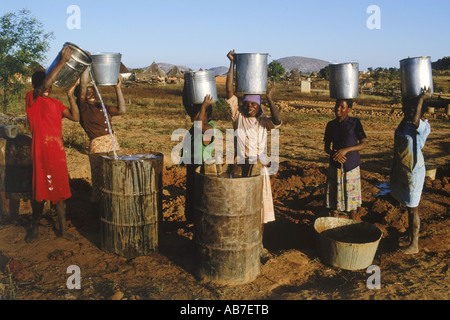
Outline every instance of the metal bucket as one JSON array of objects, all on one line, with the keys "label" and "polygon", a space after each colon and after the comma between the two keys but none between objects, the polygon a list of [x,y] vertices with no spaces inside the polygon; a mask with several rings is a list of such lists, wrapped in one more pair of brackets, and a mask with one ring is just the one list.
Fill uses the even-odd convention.
[{"label": "metal bucket", "polygon": [[245,94],[265,94],[267,90],[268,54],[244,53],[235,54],[236,75],[236,93]]},{"label": "metal bucket", "polygon": [[106,251],[130,258],[151,254],[158,251],[159,233],[159,224],[162,219],[162,179],[164,160],[163,153],[152,153],[128,155],[120,155],[117,161],[113,154],[109,152],[101,155],[103,180],[101,205],[102,205],[100,224],[101,248]]},{"label": "metal bucket", "polygon": [[431,58],[428,56],[423,56],[421,57],[417,57],[400,60],[400,66],[401,86],[402,98],[411,98],[419,96],[422,92],[423,87],[431,87],[431,93],[433,93],[433,84],[432,73]]},{"label": "metal bucket", "polygon": [[[67,46],[73,50],[73,53],[70,59],[69,59],[61,70],[53,84],[64,89],[70,89],[74,85],[81,75],[92,62],[91,57],[84,51],[79,47],[71,43],[66,42],[63,47]],[[60,53],[58,55],[47,70],[46,75],[59,63],[60,59]]]},{"label": "metal bucket", "polygon": [[329,83],[330,97],[334,99],[353,99],[358,96],[359,86],[359,64],[354,62],[351,63],[329,64]]},{"label": "metal bucket", "polygon": [[119,53],[96,53],[91,55],[92,59],[91,69],[96,85],[101,86],[108,86],[117,84],[120,71],[121,59],[122,55]]},{"label": "metal bucket", "polygon": [[263,175],[241,178],[224,178],[213,175],[206,175],[201,173],[201,166],[195,172],[194,226],[194,234],[193,238],[195,249],[196,274],[200,281],[221,284],[240,284],[247,283],[255,279],[260,274],[260,254],[262,238],[261,231],[261,216]]},{"label": "metal bucket", "polygon": [[316,247],[319,257],[324,263],[344,269],[349,270],[357,270],[364,269],[371,265],[377,249],[382,233],[377,227],[369,223],[349,219],[329,217],[317,218],[314,224],[314,228],[316,232]]},{"label": "metal bucket", "polygon": [[207,71],[197,71],[185,72],[184,76],[187,89],[188,101],[192,104],[202,104],[206,95],[209,94],[211,95],[214,102],[218,101],[217,92],[214,72],[206,70]]}]

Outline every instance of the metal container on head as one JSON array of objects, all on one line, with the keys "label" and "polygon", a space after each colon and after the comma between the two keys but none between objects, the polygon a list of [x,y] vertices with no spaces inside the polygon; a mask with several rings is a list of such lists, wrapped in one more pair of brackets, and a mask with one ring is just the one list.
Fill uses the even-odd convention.
[{"label": "metal container on head", "polygon": [[428,56],[423,56],[421,57],[407,58],[400,61],[401,89],[402,94],[402,98],[411,98],[419,96],[422,92],[422,87],[431,88],[431,93],[433,93],[433,84],[432,73],[431,58]]},{"label": "metal container on head", "polygon": [[[92,62],[92,58],[84,50],[77,46],[71,43],[66,42],[63,47],[68,46],[73,52],[71,58],[66,63],[59,73],[56,79],[53,84],[64,89],[70,89],[74,85],[86,68],[90,66]],[[45,73],[47,74],[60,62],[60,52]]]},{"label": "metal container on head", "polygon": [[245,94],[265,94],[267,90],[268,58],[268,54],[246,53],[235,54],[236,76],[236,93]]},{"label": "metal container on head", "polygon": [[96,85],[101,86],[105,86],[116,85],[118,82],[118,78],[120,73],[121,59],[122,55],[119,53],[96,53],[91,55],[92,59],[91,69]]},{"label": "metal container on head", "polygon": [[329,83],[330,97],[336,99],[353,99],[358,96],[359,86],[359,64],[355,62],[349,63],[329,64]]},{"label": "metal container on head", "polygon": [[184,73],[185,82],[187,90],[188,100],[191,104],[202,104],[206,95],[209,94],[212,96],[213,102],[216,102],[218,99],[214,72],[209,70],[203,71],[193,71]]}]

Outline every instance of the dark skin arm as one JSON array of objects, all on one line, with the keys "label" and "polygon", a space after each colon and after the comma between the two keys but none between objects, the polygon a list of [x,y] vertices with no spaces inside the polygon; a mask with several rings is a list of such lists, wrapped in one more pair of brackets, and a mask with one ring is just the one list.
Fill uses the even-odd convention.
[{"label": "dark skin arm", "polygon": [[82,74],[80,78],[80,88],[79,99],[80,103],[82,103],[86,100],[88,81],[89,83],[89,66]]},{"label": "dark skin arm", "polygon": [[329,147],[331,147],[331,143],[329,142],[325,143],[325,152],[331,156],[333,160],[341,163],[345,163],[346,161],[346,157],[345,157],[348,152],[355,151],[360,151],[364,149],[366,147],[367,143],[367,139],[361,139],[358,144],[354,146],[344,148],[337,150],[333,150]]},{"label": "dark skin arm", "polygon": [[120,75],[118,79],[118,84],[114,85],[117,101],[117,107],[113,107],[109,108],[109,112],[112,116],[121,115],[125,113],[126,111],[126,105],[123,94],[121,88],[121,80]]},{"label": "dark skin arm", "polygon": [[[267,98],[271,114],[272,122],[275,126],[277,126],[281,124],[281,117],[280,112],[278,108],[274,103],[272,97],[273,93],[275,90],[275,84],[272,82],[266,97]],[[272,128],[267,128],[270,129],[274,129]]]},{"label": "dark skin arm", "polygon": [[208,94],[209,95],[206,95],[200,111],[194,120],[197,121],[202,121],[202,125],[203,141],[205,145],[209,145],[211,142],[213,137],[213,133],[211,131],[205,134],[206,131],[213,128],[212,126],[208,124],[208,120],[206,111],[209,106],[213,105],[213,100],[212,96]]},{"label": "dark skin arm", "polygon": [[70,104],[70,109],[65,109],[62,114],[64,117],[75,122],[81,121],[80,120],[79,110],[74,94],[74,90],[77,84],[77,81],[67,92],[68,99]]},{"label": "dark skin arm", "polygon": [[419,127],[421,117],[422,113],[422,108],[424,100],[430,97],[431,95],[431,88],[426,89],[426,87],[425,86],[422,90],[422,94],[420,96],[417,101],[416,111],[412,120],[413,124],[417,127]]},{"label": "dark skin arm", "polygon": [[234,94],[234,88],[233,84],[234,78],[234,59],[235,51],[233,48],[227,55],[228,59],[230,60],[230,64],[229,71],[227,75],[226,82],[226,93],[227,99],[230,99]]},{"label": "dark skin arm", "polygon": [[71,57],[73,52],[72,51],[69,47],[64,47],[60,53],[60,60],[56,66],[47,74],[41,84],[33,90],[33,103],[34,103],[36,99],[52,86],[56,79],[58,75],[64,66],[66,62],[70,60]]}]

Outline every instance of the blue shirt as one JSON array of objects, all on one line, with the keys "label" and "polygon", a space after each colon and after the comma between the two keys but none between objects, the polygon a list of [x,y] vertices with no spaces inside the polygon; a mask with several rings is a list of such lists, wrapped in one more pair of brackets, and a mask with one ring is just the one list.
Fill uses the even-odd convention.
[{"label": "blue shirt", "polygon": [[428,121],[420,120],[419,128],[410,123],[403,120],[395,131],[394,144],[394,159],[390,177],[391,195],[398,201],[408,207],[417,207],[419,204],[425,178],[425,164],[423,155],[421,150],[424,146],[427,138],[431,130]]},{"label": "blue shirt", "polygon": [[[325,143],[331,143],[331,147],[333,150],[337,150],[348,147],[357,145],[361,140],[367,138],[359,119],[347,116],[341,123],[337,118],[329,122],[326,127],[324,138]],[[358,151],[351,151],[346,154],[346,161],[343,165],[345,173],[346,172],[350,171],[359,166],[361,163],[360,155]],[[341,167],[341,163],[334,161],[330,156],[330,165],[339,168]]]}]

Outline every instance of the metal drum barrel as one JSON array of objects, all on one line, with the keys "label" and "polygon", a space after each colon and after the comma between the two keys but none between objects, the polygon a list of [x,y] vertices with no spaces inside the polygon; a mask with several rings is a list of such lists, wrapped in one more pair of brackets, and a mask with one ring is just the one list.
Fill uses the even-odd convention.
[{"label": "metal drum barrel", "polygon": [[409,58],[400,60],[400,66],[401,86],[402,98],[411,98],[419,96],[422,92],[422,88],[427,87],[425,88],[431,87],[431,93],[433,93],[433,86],[432,71],[431,60],[429,56],[423,56],[421,57]]},{"label": "metal drum barrel", "polygon": [[358,96],[359,86],[359,64],[354,62],[350,63],[332,64],[329,65],[329,79],[330,97],[334,99],[353,99]]},{"label": "metal drum barrel", "polygon": [[188,101],[192,104],[202,104],[206,95],[209,94],[211,95],[214,102],[218,101],[217,92],[215,79],[215,75],[213,71],[206,70],[204,71],[196,71],[186,72],[184,75],[187,88]]},{"label": "metal drum barrel", "polygon": [[119,53],[96,53],[91,55],[92,60],[91,69],[96,85],[103,86],[117,85],[120,71],[121,59],[122,55]]},{"label": "metal drum barrel", "polygon": [[100,155],[102,159],[103,181],[101,202],[102,210],[100,222],[101,246],[103,250],[128,258],[146,255],[158,251],[158,243],[159,223],[162,219],[162,178],[164,159],[163,154],[159,153],[136,154],[127,156],[119,155],[117,161],[111,152]]},{"label": "metal drum barrel", "polygon": [[0,200],[1,204],[0,208],[3,214],[18,215],[21,200],[27,201],[31,199],[32,191],[33,164],[31,157],[32,139],[30,136],[19,134],[14,139],[8,137],[0,138]]},{"label": "metal drum barrel", "polygon": [[[70,89],[76,82],[84,71],[91,65],[92,61],[91,57],[84,51],[80,47],[68,42],[64,44],[64,47],[67,46],[73,50],[73,53],[69,61],[67,61],[55,80],[53,84],[64,89]],[[59,53],[47,70],[47,74],[59,63],[60,59],[60,55]]]},{"label": "metal drum barrel", "polygon": [[246,53],[235,54],[236,76],[236,93],[245,94],[265,94],[267,90],[268,58],[268,54]]},{"label": "metal drum barrel", "polygon": [[200,173],[201,166],[195,171],[194,227],[194,237],[196,269],[196,275],[200,281],[221,284],[243,284],[253,280],[260,274],[260,253],[262,240],[261,229],[261,215],[263,176],[259,175],[245,178],[224,178],[213,175],[205,175]]}]

